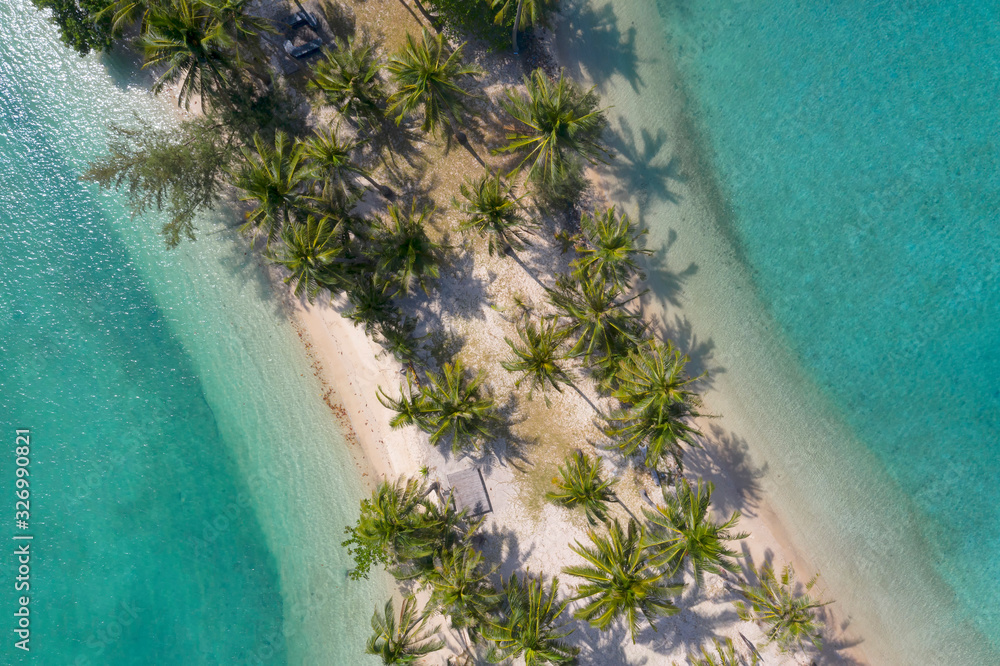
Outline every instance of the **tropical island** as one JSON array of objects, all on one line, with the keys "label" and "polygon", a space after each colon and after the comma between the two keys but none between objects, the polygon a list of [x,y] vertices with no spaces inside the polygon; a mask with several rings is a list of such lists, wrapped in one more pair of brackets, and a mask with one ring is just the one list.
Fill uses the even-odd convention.
[{"label": "tropical island", "polygon": [[[761,658],[810,661],[839,647],[824,625],[826,602],[785,563],[751,557],[737,506],[713,504],[714,486],[684,465],[693,452],[712,445],[702,433],[701,374],[689,372],[687,355],[643,313],[644,279],[663,259],[644,246],[645,229],[605,199],[587,176],[590,165],[617,159],[605,141],[608,120],[602,100],[558,69],[543,30],[556,8],[540,0],[327,3],[306,8],[194,0],[65,4],[38,1],[52,12],[67,44],[83,53],[117,47],[137,49],[156,78],[153,92],[174,96],[184,113],[177,128],[113,127],[109,156],[91,165],[85,179],[128,192],[135,214],[158,210],[169,217],[161,232],[168,246],[197,240],[199,216],[236,205],[247,242],[274,266],[296,301],[314,353],[329,366],[330,334],[359,355],[339,362],[367,367],[328,378],[372,467],[382,476],[340,545],[353,555],[352,579],[389,571],[402,593],[375,610],[368,650],[390,663],[606,663],[675,659],[694,664],[760,663]],[[494,506],[480,516],[459,506],[446,481],[450,471],[476,468]],[[522,552],[531,533],[540,531],[548,553]],[[508,49],[515,20],[526,55],[514,58]],[[672,622],[703,624],[701,630],[664,629]],[[700,603],[725,620],[707,621]]]}]

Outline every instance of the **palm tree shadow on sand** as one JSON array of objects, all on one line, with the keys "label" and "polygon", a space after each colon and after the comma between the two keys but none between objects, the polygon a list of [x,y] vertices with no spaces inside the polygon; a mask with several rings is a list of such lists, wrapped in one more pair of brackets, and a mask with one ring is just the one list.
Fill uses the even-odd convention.
[{"label": "palm tree shadow on sand", "polygon": [[561,21],[555,28],[562,40],[569,44],[569,53],[575,54],[576,58],[563,58],[563,65],[567,73],[579,82],[589,78],[596,82],[597,89],[603,93],[609,79],[614,76],[624,77],[636,92],[645,86],[638,71],[639,59],[636,44],[636,29],[634,25],[622,31],[612,3],[608,2],[597,8],[594,3],[581,0],[569,0],[561,5]]},{"label": "palm tree shadow on sand", "polygon": [[[866,663],[850,652],[863,643],[863,639],[850,634],[851,619],[838,617],[834,609],[834,603],[817,609],[817,613],[824,627],[822,634],[822,648],[818,650],[809,645],[798,654],[803,654],[811,658],[810,664],[846,666],[861,666]],[[755,572],[766,563],[772,565],[777,572],[785,566],[784,562],[775,562],[773,550],[765,549],[759,565],[755,562],[747,544],[741,543],[742,556],[739,560],[742,579],[754,584],[759,582]],[[828,602],[833,600],[824,594],[822,588],[822,577],[819,584],[810,594],[813,598]],[[796,571],[795,585],[794,589],[796,593],[805,593],[805,586],[800,576],[805,572]],[[742,594],[736,593],[741,600]]]}]

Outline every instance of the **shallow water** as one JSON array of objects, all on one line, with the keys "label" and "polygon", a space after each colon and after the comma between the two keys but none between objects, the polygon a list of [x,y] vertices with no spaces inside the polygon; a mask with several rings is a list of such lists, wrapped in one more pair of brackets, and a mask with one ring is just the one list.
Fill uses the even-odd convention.
[{"label": "shallow water", "polygon": [[1000,44],[995,3],[826,3],[709,1],[701,2],[574,2],[557,34],[571,72],[588,76],[611,104],[618,161],[608,170],[624,184],[612,193],[652,228],[651,238],[666,252],[652,277],[667,329],[693,351],[696,363],[710,372],[709,406],[724,415],[719,436],[737,450],[745,445],[762,474],[761,493],[782,518],[795,542],[819,567],[874,663],[997,663],[1000,646],[1000,564],[995,548],[1000,532],[1000,327],[1000,231],[996,93],[1000,87]]},{"label": "shallow water", "polygon": [[[164,249],[156,218],[130,220],[121,198],[77,181],[88,160],[105,152],[108,122],[135,123],[134,113],[161,123],[173,122],[164,106],[131,81],[130,64],[119,58],[80,58],[59,46],[53,28],[24,1],[0,1],[0,384],[0,409],[5,443],[0,475],[13,512],[14,428],[31,428],[31,483],[31,653],[15,650],[8,626],[0,652],[3,663],[68,664],[198,664],[371,663],[362,653],[372,604],[386,593],[384,582],[350,583],[343,578],[348,564],[338,544],[364,490],[295,331],[250,255],[216,222],[205,220],[202,239],[170,253]],[[5,609],[14,612],[13,566],[8,556],[0,567]],[[6,539],[16,531],[10,515]]]}]

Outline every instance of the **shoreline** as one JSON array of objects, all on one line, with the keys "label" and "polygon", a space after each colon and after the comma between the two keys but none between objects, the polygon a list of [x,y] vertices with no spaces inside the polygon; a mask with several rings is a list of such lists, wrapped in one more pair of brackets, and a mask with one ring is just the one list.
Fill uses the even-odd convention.
[{"label": "shoreline", "polygon": [[[437,470],[442,464],[439,451],[429,449],[425,436],[413,429],[393,430],[387,426],[391,413],[374,398],[379,385],[391,392],[398,386],[400,365],[392,358],[378,357],[378,346],[348,320],[342,317],[333,305],[308,304],[291,296],[287,286],[276,284],[293,302],[293,319],[304,334],[303,341],[328,389],[328,404],[354,435],[347,438],[356,444],[373,476],[365,476],[369,486],[374,485],[375,477],[390,478],[399,475],[417,475],[421,466],[435,461]],[[761,502],[740,520],[740,528],[750,531],[751,535],[744,543],[756,562],[772,555],[778,563],[792,562],[800,580],[807,580],[816,571],[809,557],[800,550],[776,511],[767,502]],[[522,540],[534,541],[532,531],[539,532],[540,522],[564,535],[560,550],[567,551],[572,538],[583,538],[580,526],[568,521],[553,507],[543,508],[540,517],[529,525],[501,519],[498,514],[508,514],[500,506],[486,524],[497,523],[516,532]],[[705,468],[713,466],[719,503],[724,506],[740,504],[739,498],[754,490],[740,485],[739,475],[727,467],[725,458],[709,440],[698,465]],[[517,492],[504,492],[505,488],[518,486],[510,471],[484,471],[484,477],[492,499],[498,491],[509,502],[516,502]],[[621,188],[623,184],[590,177],[593,187],[612,203],[614,198],[607,194]],[[730,602],[712,599],[723,590],[720,582],[702,601],[717,607],[728,606]],[[750,634],[757,627],[736,621],[736,631],[717,632],[738,639],[737,631]],[[569,564],[564,553],[548,553],[545,561]],[[628,663],[643,648],[641,644],[619,663]],[[708,420],[701,419],[699,425],[705,433],[712,432]],[[411,20],[400,6],[390,4],[386,9],[397,7],[402,20]],[[862,659],[857,648],[839,655]],[[663,659],[662,652],[643,652],[647,658]],[[794,656],[782,655],[780,663],[796,663]],[[551,576],[559,571],[550,564],[544,568]],[[567,57],[560,53],[556,59],[563,66]],[[671,657],[683,659],[684,652],[677,652]],[[483,257],[477,253],[476,264],[483,264]],[[373,7],[366,7],[366,12],[378,11]],[[834,626],[829,626],[829,632],[835,635]],[[642,503],[630,502],[637,509]],[[647,313],[647,320],[657,313]],[[554,522],[570,523],[557,526]],[[558,252],[553,246],[548,252]]]}]

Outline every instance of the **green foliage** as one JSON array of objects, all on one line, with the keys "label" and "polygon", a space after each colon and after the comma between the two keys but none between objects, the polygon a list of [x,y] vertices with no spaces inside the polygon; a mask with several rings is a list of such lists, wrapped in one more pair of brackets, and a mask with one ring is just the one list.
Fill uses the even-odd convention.
[{"label": "green foliage", "polygon": [[489,580],[498,567],[484,564],[482,553],[465,545],[444,552],[427,575],[425,582],[432,589],[428,607],[450,616],[452,627],[466,629],[475,634],[499,605],[501,597]]},{"label": "green foliage", "polygon": [[566,456],[563,465],[558,468],[561,479],[556,477],[551,480],[557,489],[546,493],[545,498],[568,508],[579,506],[583,507],[591,524],[595,524],[595,519],[603,521],[607,520],[607,503],[617,500],[613,490],[614,480],[603,481],[600,477],[601,457],[593,458],[580,452]]},{"label": "green foliage", "polygon": [[424,28],[420,42],[408,33],[405,47],[388,61],[387,67],[397,88],[390,97],[387,113],[395,113],[397,125],[420,106],[423,114],[422,131],[432,132],[445,123],[452,125],[459,123],[466,108],[466,98],[472,95],[461,86],[465,79],[482,74],[481,70],[474,65],[461,62],[464,43],[452,52],[447,48],[442,33],[434,36]]},{"label": "green foliage", "polygon": [[624,310],[625,303],[618,301],[622,294],[618,288],[599,279],[590,278],[576,279],[570,276],[559,275],[555,287],[547,290],[549,299],[559,315],[570,321],[570,331],[577,336],[577,341],[570,352],[575,355],[581,355],[589,362],[625,353],[637,344],[644,329],[644,324],[639,316]]},{"label": "green foliage", "polygon": [[607,123],[603,110],[599,109],[599,98],[593,90],[584,92],[561,72],[557,82],[553,82],[541,69],[537,69],[524,80],[528,95],[509,89],[501,103],[506,112],[518,123],[520,129],[507,133],[507,144],[498,151],[525,155],[517,168],[528,165],[528,177],[537,182],[552,186],[564,181],[580,169],[580,157],[595,163],[609,154],[602,144],[602,135]]},{"label": "green foliage", "polygon": [[779,580],[771,563],[767,562],[759,568],[753,569],[759,584],[753,585],[746,581],[742,586],[742,592],[747,601],[735,603],[739,617],[745,621],[756,622],[763,626],[768,642],[776,642],[782,652],[803,648],[806,641],[818,649],[822,647],[822,624],[817,615],[818,609],[830,603],[814,601],[808,594],[818,579],[818,574],[804,585],[804,591],[797,591],[792,566],[786,564]]},{"label": "green foliage", "polygon": [[301,143],[302,155],[312,174],[322,186],[321,196],[325,200],[335,202],[343,209],[349,209],[359,190],[352,177],[367,176],[367,172],[352,160],[352,153],[357,147],[356,143],[340,138],[337,131],[319,129]]},{"label": "green foliage", "polygon": [[593,216],[586,213],[581,218],[581,242],[576,249],[579,256],[573,263],[579,277],[599,278],[614,285],[623,292],[627,291],[633,276],[637,275],[642,279],[646,278],[635,261],[639,256],[653,253],[643,248],[641,242],[648,229],[637,229],[626,213],[616,214],[615,207],[602,211],[595,211]]},{"label": "green foliage", "polygon": [[500,23],[496,23],[494,13],[488,0],[426,0],[426,4],[433,8],[439,20],[457,34],[470,34],[482,40],[492,49],[503,49],[510,48],[511,31],[514,19],[513,14],[502,19]]},{"label": "green foliage", "polygon": [[523,196],[515,198],[499,173],[491,176],[488,172],[478,178],[464,182],[460,187],[460,192],[465,201],[460,203],[455,199],[454,204],[465,216],[460,225],[461,231],[474,230],[488,240],[488,251],[490,255],[507,253],[508,248],[519,250],[529,244],[525,230],[526,222],[520,212],[518,206]]},{"label": "green foliage", "polygon": [[348,574],[353,580],[367,578],[371,566],[377,563],[388,567],[404,565],[412,561],[431,557],[448,542],[459,518],[452,508],[443,511],[426,499],[428,489],[425,483],[415,478],[400,478],[394,483],[382,482],[369,499],[362,499],[360,516],[356,526],[344,528],[349,537],[342,544],[355,559],[355,568]]},{"label": "green foliage", "polygon": [[[549,14],[555,9],[556,2],[552,0],[523,0],[522,12],[518,29],[523,30],[533,26],[546,25]],[[504,25],[508,24],[513,25],[519,0],[489,0],[492,7],[497,13],[493,21],[497,24]]]},{"label": "green foliage", "polygon": [[427,383],[417,393],[410,387],[404,390],[402,386],[400,399],[391,398],[379,387],[378,398],[383,405],[397,413],[390,422],[393,428],[415,425],[430,435],[430,441],[434,446],[449,440],[453,453],[469,448],[477,448],[481,441],[493,436],[493,429],[499,420],[495,403],[492,398],[483,395],[481,389],[484,378],[482,371],[470,378],[460,360],[443,365],[441,375],[427,371]]},{"label": "green foliage", "polygon": [[607,536],[600,535],[593,530],[588,530],[591,546],[584,546],[577,542],[571,549],[586,560],[586,565],[565,567],[564,573],[585,580],[576,589],[575,599],[583,599],[589,602],[573,615],[588,622],[603,631],[619,619],[624,619],[629,628],[633,644],[638,630],[640,612],[653,629],[655,617],[672,615],[680,611],[669,599],[679,595],[684,585],[673,585],[663,582],[664,574],[653,569],[647,561],[640,543],[642,535],[635,521],[629,520],[627,533],[616,519],[609,527]]},{"label": "green foliage", "polygon": [[642,545],[651,553],[651,560],[656,566],[665,567],[675,574],[689,561],[698,586],[703,584],[704,570],[722,575],[723,570],[737,572],[738,568],[733,558],[740,557],[738,553],[728,547],[727,542],[743,539],[750,535],[746,532],[734,533],[730,531],[739,522],[740,514],[737,510],[724,523],[711,520],[709,516],[710,501],[714,486],[699,479],[694,489],[686,479],[681,479],[672,493],[663,487],[663,504],[657,506],[655,511],[643,509],[649,525]]},{"label": "green foliage", "polygon": [[698,446],[694,436],[700,433],[687,422],[699,415],[700,397],[689,387],[697,378],[691,379],[683,372],[687,359],[669,342],[665,345],[651,339],[638,346],[621,362],[616,377],[617,387],[612,393],[623,405],[610,414],[605,433],[618,441],[618,446],[626,455],[630,455],[643,445],[647,445],[646,466],[652,466],[669,455],[678,468],[682,468],[682,443]]},{"label": "green foliage", "polygon": [[94,51],[105,51],[110,49],[113,43],[112,22],[110,17],[101,16],[100,13],[106,4],[105,0],[31,0],[39,10],[51,10],[51,20],[59,28],[61,41],[82,56]]},{"label": "green foliage", "polygon": [[429,293],[429,279],[438,277],[442,246],[431,241],[426,232],[425,225],[434,209],[424,207],[418,210],[414,201],[408,212],[396,204],[389,206],[386,218],[381,218],[380,223],[375,229],[373,243],[378,273],[385,280],[398,288],[403,295],[410,295],[418,285],[425,293]]},{"label": "green foliage", "polygon": [[258,135],[253,138],[254,150],[243,147],[241,151],[243,159],[237,167],[230,170],[231,184],[242,191],[241,200],[254,203],[253,207],[247,214],[243,229],[262,236],[270,243],[283,229],[291,224],[292,213],[304,200],[305,190],[311,175],[303,159],[301,146],[295,143],[283,132],[278,131],[275,136],[274,142],[271,146]]},{"label": "green foliage", "polygon": [[198,117],[172,129],[158,129],[142,122],[135,130],[112,125],[108,155],[91,164],[81,179],[93,182],[106,189],[126,188],[133,215],[140,215],[152,209],[164,210],[171,217],[161,230],[169,247],[175,247],[182,238],[194,239],[194,219],[199,212],[212,209],[218,203],[225,169],[233,158],[235,150],[225,138],[218,124],[211,117]]},{"label": "green foliage", "polygon": [[558,580],[553,577],[547,590],[542,581],[528,576],[521,578],[512,575],[502,586],[504,602],[499,614],[489,620],[482,633],[484,638],[493,643],[486,657],[493,664],[524,656],[526,666],[539,666],[544,664],[567,665],[575,663],[579,649],[562,642],[573,630],[560,619],[568,604],[568,600],[558,601]]},{"label": "green foliage", "polygon": [[387,96],[380,75],[381,64],[373,43],[366,39],[352,38],[346,41],[338,39],[333,50],[324,49],[322,58],[313,67],[313,76],[308,85],[311,89],[319,90],[327,102],[335,107],[340,114],[360,126],[371,128],[377,125],[383,114],[382,106]]},{"label": "green foliage", "polygon": [[204,102],[211,91],[224,87],[228,82],[235,67],[234,38],[213,8],[197,0],[172,0],[168,5],[151,4],[146,15],[146,29],[140,40],[145,56],[144,68],[166,66],[154,84],[153,91],[159,93],[166,85],[181,81],[177,103],[189,107],[192,98],[198,94]]},{"label": "green foliage", "polygon": [[344,248],[338,241],[340,234],[338,222],[329,216],[310,215],[303,224],[292,225],[283,229],[281,245],[272,256],[273,261],[289,270],[291,274],[283,280],[294,285],[294,293],[297,297],[305,293],[310,303],[322,288],[338,289],[343,287],[345,281],[333,271],[335,261],[344,254]]},{"label": "green foliage", "polygon": [[571,384],[572,380],[559,363],[567,357],[562,347],[569,334],[568,330],[561,326],[557,317],[543,318],[536,324],[526,315],[517,327],[519,343],[515,343],[508,338],[503,338],[511,350],[511,356],[500,364],[510,372],[518,372],[522,374],[516,381],[515,386],[519,387],[524,380],[530,380],[529,400],[535,388],[545,390],[548,385],[561,392],[561,384]]},{"label": "green foliage", "polygon": [[445,641],[435,638],[433,631],[424,631],[428,618],[426,613],[418,613],[416,599],[411,595],[404,598],[397,622],[394,612],[392,599],[387,601],[380,615],[377,609],[371,620],[373,633],[367,643],[367,653],[380,656],[384,665],[402,665],[415,664],[419,658],[443,648]]}]

